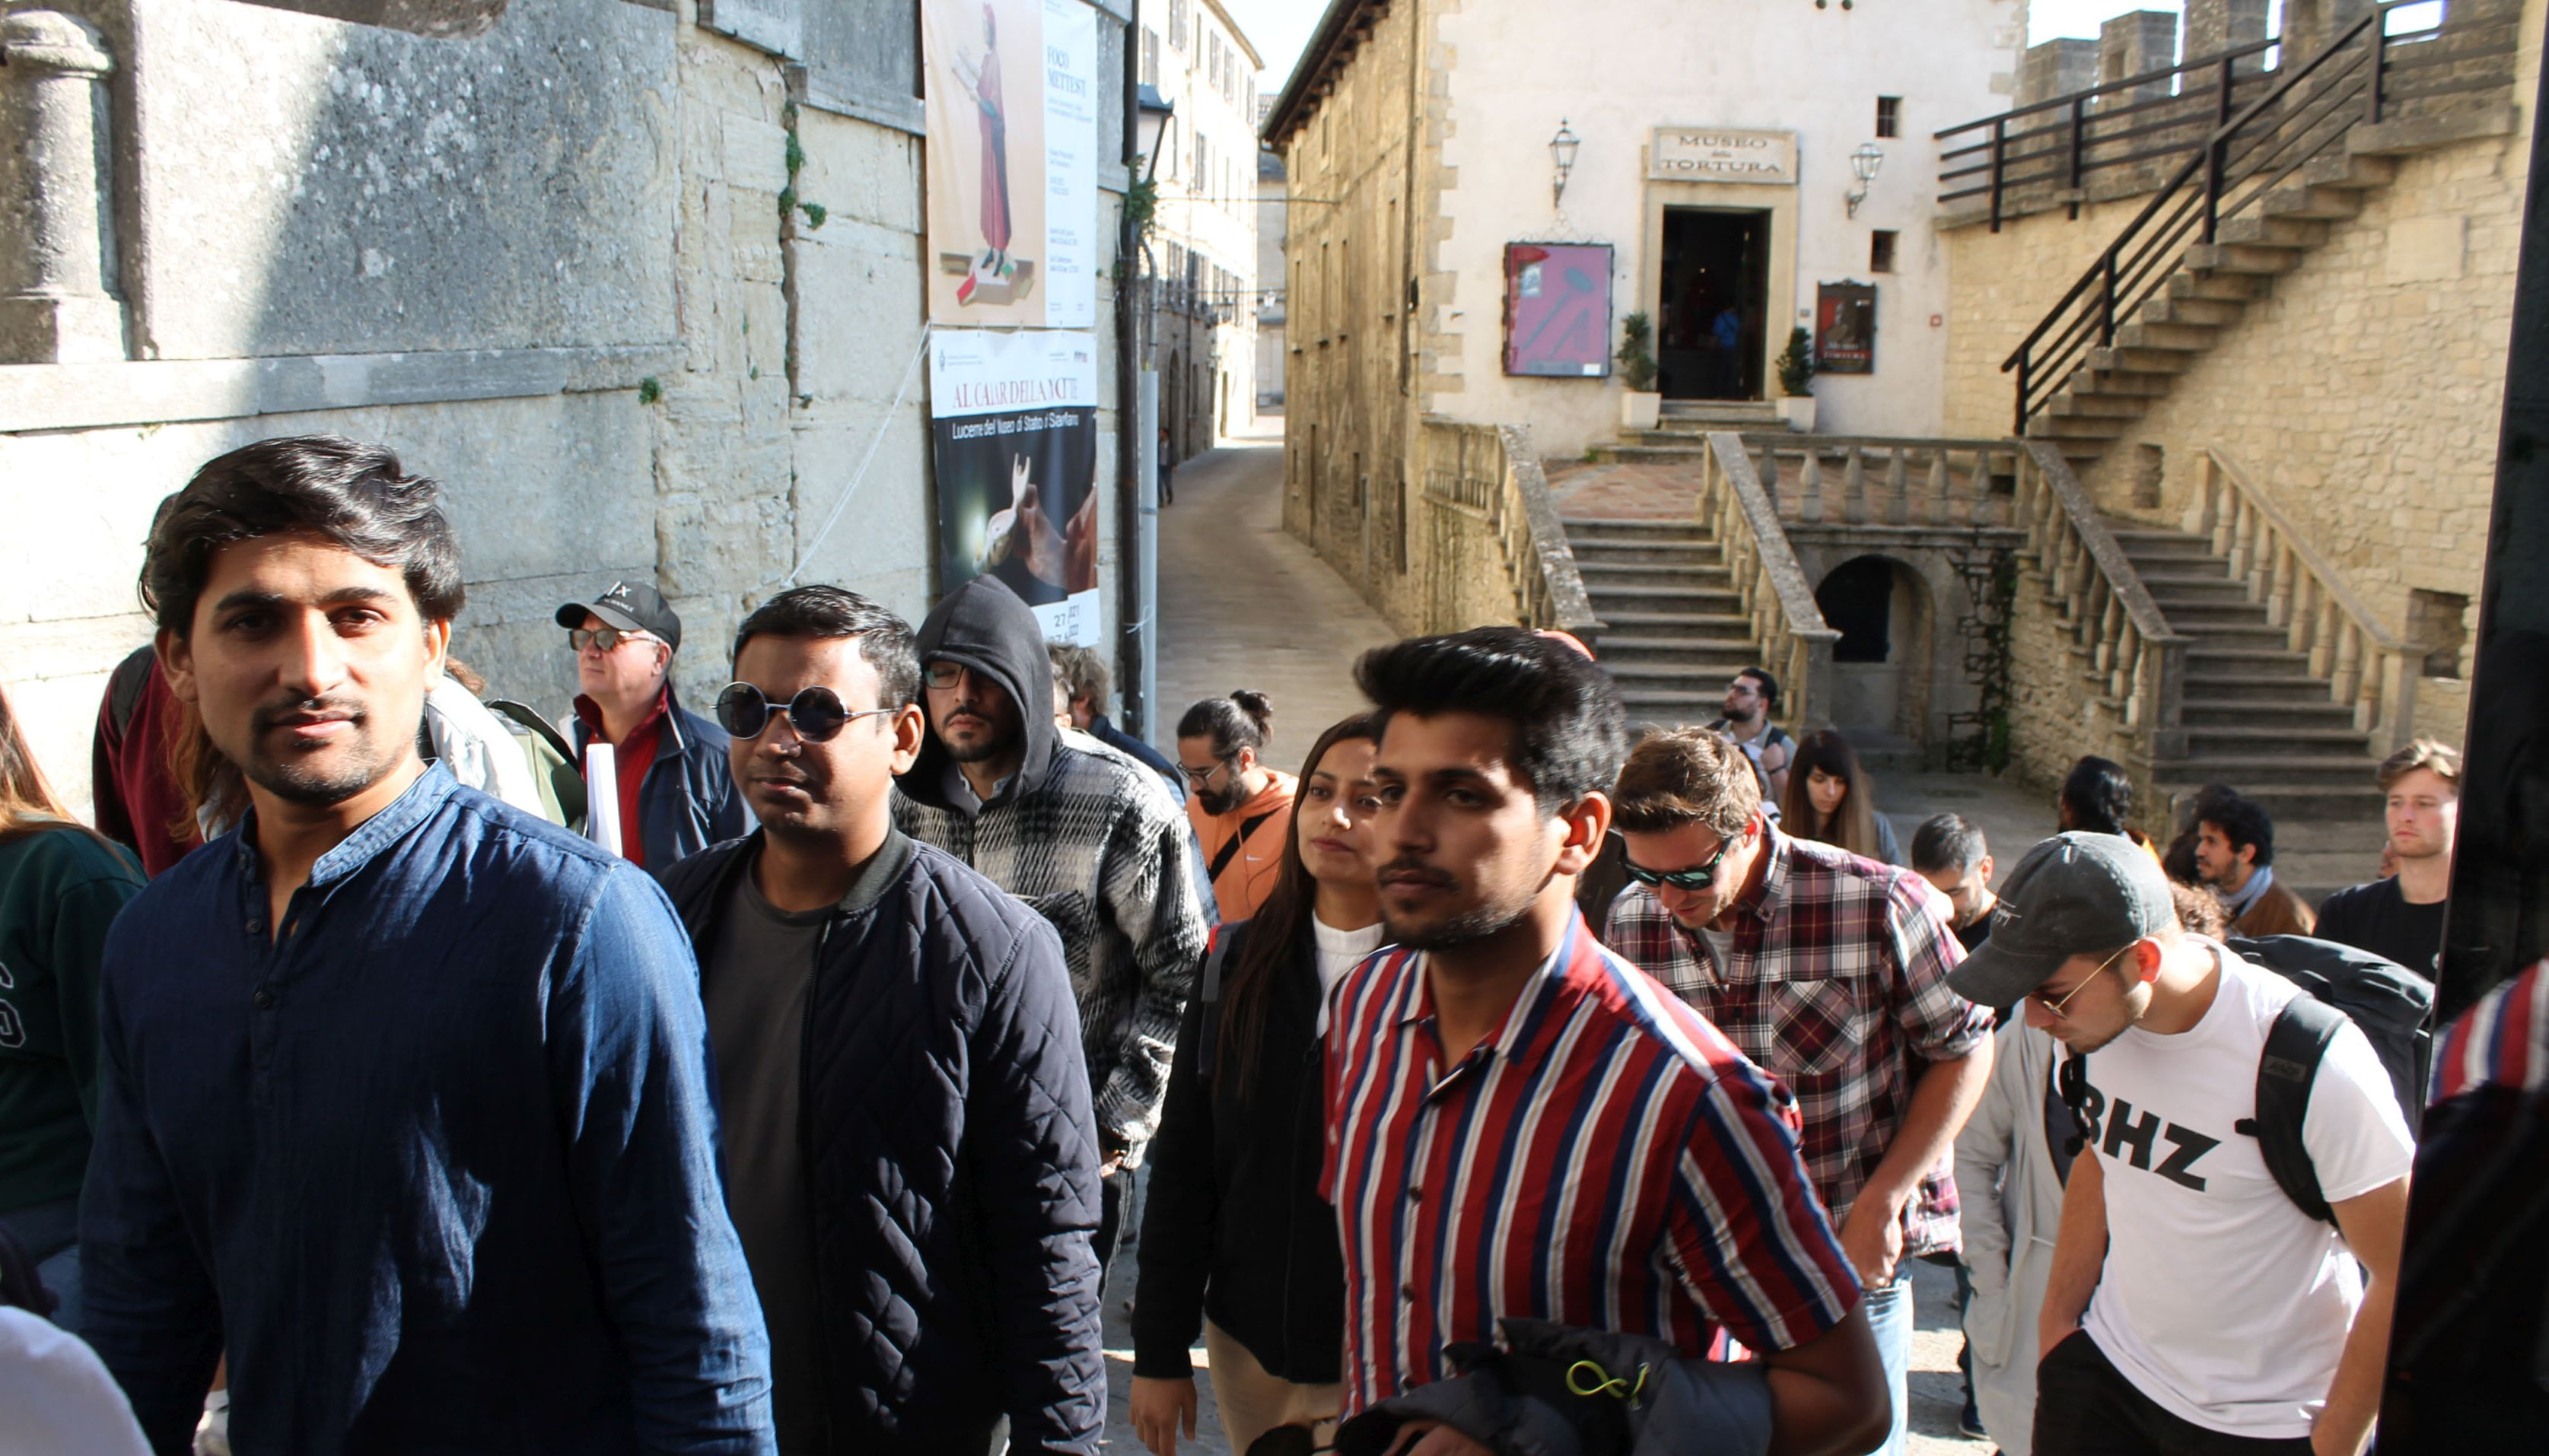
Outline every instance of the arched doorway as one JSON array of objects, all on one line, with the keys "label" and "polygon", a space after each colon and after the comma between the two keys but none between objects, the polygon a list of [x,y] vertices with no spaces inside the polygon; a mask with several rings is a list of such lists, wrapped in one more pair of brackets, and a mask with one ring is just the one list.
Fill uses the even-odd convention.
[{"label": "arched doorway", "polygon": [[1829,625],[1842,634],[1834,651],[1834,691],[1827,715],[1864,749],[1917,748],[1922,744],[1931,695],[1935,613],[1927,585],[1913,568],[1885,556],[1863,555],[1846,560],[1827,574],[1816,590],[1816,600]]}]

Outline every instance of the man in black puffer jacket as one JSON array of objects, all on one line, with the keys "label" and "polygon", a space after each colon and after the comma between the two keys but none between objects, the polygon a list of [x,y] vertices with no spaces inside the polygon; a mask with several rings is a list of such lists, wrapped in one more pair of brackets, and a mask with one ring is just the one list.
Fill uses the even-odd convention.
[{"label": "man in black puffer jacket", "polygon": [[696,944],[719,1079],[728,1197],[772,1335],[774,1396],[782,1455],[918,1452],[1094,1452],[1105,1409],[1093,1230],[1098,1221],[1098,1143],[1073,993],[1058,936],[1042,917],[958,861],[894,829],[890,808],[894,775],[912,765],[926,732],[917,698],[919,663],[909,626],[858,594],[819,586],[781,593],[744,620],[718,717],[731,739],[731,770],[762,829],[682,862],[662,877]]}]

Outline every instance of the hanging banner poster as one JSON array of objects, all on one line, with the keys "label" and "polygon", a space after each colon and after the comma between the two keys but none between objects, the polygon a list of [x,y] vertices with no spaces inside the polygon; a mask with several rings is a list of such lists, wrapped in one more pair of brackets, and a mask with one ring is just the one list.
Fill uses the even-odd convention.
[{"label": "hanging banner poster", "polygon": [[1082,0],[922,0],[927,152],[928,308],[933,322],[962,325],[1091,327],[1096,323],[1095,263],[1099,241],[1096,163],[1097,37],[1094,12]]},{"label": "hanging banner poster", "polygon": [[930,340],[931,412],[944,591],[982,574],[996,576],[1031,605],[1049,642],[1096,645],[1100,639],[1097,547],[1096,336],[1083,331],[996,332],[941,329]]}]

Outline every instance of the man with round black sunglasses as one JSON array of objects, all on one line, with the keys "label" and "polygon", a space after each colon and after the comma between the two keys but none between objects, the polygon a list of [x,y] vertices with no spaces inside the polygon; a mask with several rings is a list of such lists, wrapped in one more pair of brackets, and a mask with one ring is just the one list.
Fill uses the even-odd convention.
[{"label": "man with round black sunglasses", "polygon": [[760,830],[682,862],[663,880],[694,939],[718,1074],[728,1200],[771,1332],[774,1401],[783,1453],[965,1452],[1088,1450],[1103,1418],[1097,1297],[1098,1144],[1076,1006],[1059,937],[1041,916],[951,856],[907,837],[893,824],[894,784],[927,742],[914,638],[906,623],[866,598],[832,587],[805,587],[775,595],[740,626],[730,683],[716,700],[732,773]]}]

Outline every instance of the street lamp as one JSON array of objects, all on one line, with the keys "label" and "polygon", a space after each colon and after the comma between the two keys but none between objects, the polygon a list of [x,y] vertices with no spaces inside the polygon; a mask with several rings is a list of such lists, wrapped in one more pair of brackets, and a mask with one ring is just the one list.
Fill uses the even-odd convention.
[{"label": "street lamp", "polygon": [[1853,218],[1858,207],[1867,198],[1869,186],[1880,169],[1884,156],[1883,151],[1872,142],[1863,142],[1848,157],[1857,185],[1845,195],[1847,214]]},{"label": "street lamp", "polygon": [[1562,117],[1560,127],[1549,143],[1554,166],[1553,207],[1557,206],[1561,198],[1574,162],[1580,142]]}]

